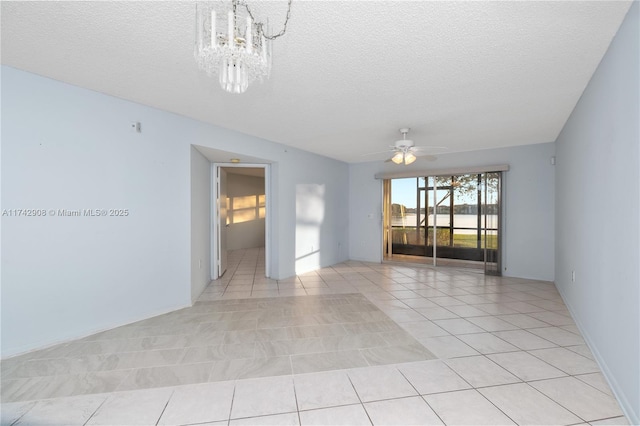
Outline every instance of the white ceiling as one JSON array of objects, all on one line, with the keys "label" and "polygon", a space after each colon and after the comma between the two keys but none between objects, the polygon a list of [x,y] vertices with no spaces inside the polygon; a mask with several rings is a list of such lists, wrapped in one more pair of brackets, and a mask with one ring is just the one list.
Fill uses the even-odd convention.
[{"label": "white ceiling", "polygon": [[[443,145],[453,152],[554,141],[578,100],[630,6],[630,1],[310,1],[294,0],[287,34],[274,42],[273,72],[268,82],[253,84],[243,96],[224,93],[215,81],[198,72],[193,57],[195,7],[193,2],[45,2],[1,1],[2,63],[13,67],[348,162],[383,160],[387,155],[361,156],[367,152],[383,151],[400,136],[398,127],[412,127],[410,137],[419,145]],[[263,2],[255,7],[268,12],[271,25],[276,31],[284,18],[286,1]]]}]

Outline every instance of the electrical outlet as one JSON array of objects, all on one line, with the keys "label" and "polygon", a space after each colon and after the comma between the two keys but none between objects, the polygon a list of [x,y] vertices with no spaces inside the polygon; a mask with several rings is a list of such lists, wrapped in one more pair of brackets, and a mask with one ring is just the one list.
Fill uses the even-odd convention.
[{"label": "electrical outlet", "polygon": [[572,270],[571,273],[571,281],[575,283],[576,277],[576,275],[575,270]]}]

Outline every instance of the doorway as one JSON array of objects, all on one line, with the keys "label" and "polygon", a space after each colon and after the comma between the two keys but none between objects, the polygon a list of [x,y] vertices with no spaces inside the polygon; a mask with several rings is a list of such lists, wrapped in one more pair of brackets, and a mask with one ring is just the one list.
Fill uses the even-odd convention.
[{"label": "doorway", "polygon": [[212,263],[211,278],[215,280],[224,276],[227,270],[227,262],[228,252],[249,249],[264,249],[265,276],[270,278],[270,198],[269,193],[270,183],[269,164],[251,164],[213,163],[212,168]]},{"label": "doorway", "polygon": [[481,172],[405,178],[388,179],[383,183],[384,245],[384,257],[388,260],[415,260],[422,259],[422,263],[437,265],[462,266],[484,269],[486,274],[500,275],[502,206],[502,172]]}]

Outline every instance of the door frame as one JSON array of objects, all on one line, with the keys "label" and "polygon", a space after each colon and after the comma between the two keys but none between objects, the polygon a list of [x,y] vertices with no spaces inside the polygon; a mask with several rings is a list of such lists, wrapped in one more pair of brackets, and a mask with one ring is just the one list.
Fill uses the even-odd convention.
[{"label": "door frame", "polygon": [[[383,184],[382,196],[383,214],[382,226],[383,242],[382,249],[383,259],[393,260],[393,226],[388,224],[391,220],[393,200],[393,187],[392,183],[394,179],[418,179],[424,177],[425,181],[424,189],[418,183],[416,187],[417,195],[417,207],[418,211],[423,207],[420,203],[420,192],[425,191],[425,203],[424,207],[426,217],[430,216],[428,212],[429,191],[433,191],[433,224],[428,226],[428,219],[425,224],[424,256],[432,258],[434,267],[438,266],[438,259],[449,259],[472,260],[482,265],[485,275],[502,275],[502,270],[504,251],[503,247],[505,222],[504,184],[507,167],[496,166],[497,170],[493,171],[491,169],[467,172],[455,168],[455,172],[426,173],[418,176],[387,176],[381,177]],[[448,190],[452,201],[454,194],[452,185],[438,186],[437,177],[452,177],[467,175],[478,175],[478,186],[482,185],[482,193],[479,189],[477,213],[478,221],[477,233],[479,242],[482,231],[484,236],[484,246],[472,249],[481,253],[482,259],[467,257],[450,257],[446,255],[438,257],[438,253],[443,249],[448,252],[454,254],[455,247],[450,246],[438,245],[437,238],[437,232],[440,227],[437,222],[438,190]],[[489,228],[487,221],[488,212],[486,206],[488,202],[488,187],[487,182],[489,174],[496,174],[498,183],[497,196],[497,223],[496,228]],[[497,248],[491,258],[496,261],[490,261],[489,250],[487,246],[489,231],[497,231]],[[472,229],[456,227],[452,217],[456,214],[452,208],[449,213],[451,216],[450,229]],[[430,229],[433,230],[433,246],[428,245],[428,234]],[[423,254],[404,252],[403,254],[418,256],[423,256]],[[413,247],[421,247],[418,245],[404,244]],[[416,227],[420,225],[417,219]],[[431,247],[431,253],[426,249]],[[493,269],[488,266],[494,264]]]},{"label": "door frame", "polygon": [[271,274],[271,185],[270,164],[248,163],[220,163],[216,162],[211,164],[211,255],[211,280],[218,280],[218,234],[217,230],[218,218],[217,208],[218,198],[218,184],[217,179],[219,168],[264,168],[265,190],[265,277],[270,278]]}]

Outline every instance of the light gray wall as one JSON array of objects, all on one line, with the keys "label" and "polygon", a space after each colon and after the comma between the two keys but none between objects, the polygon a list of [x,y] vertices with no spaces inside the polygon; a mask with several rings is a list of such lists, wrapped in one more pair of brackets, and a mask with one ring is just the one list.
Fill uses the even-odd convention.
[{"label": "light gray wall", "polygon": [[[100,218],[80,217],[2,217],[2,353],[4,357],[78,337],[189,305],[192,297],[191,233],[192,229],[191,202],[191,144],[262,158],[271,163],[272,224],[275,237],[271,249],[271,276],[284,279],[309,264],[298,260],[296,244],[306,247],[316,242],[306,240],[296,212],[296,186],[312,184],[324,186],[325,215],[322,222],[322,245],[312,263],[316,268],[347,260],[347,243],[348,209],[348,164],[281,145],[3,66],[2,71],[2,209],[66,209],[113,208],[129,209],[129,216]],[[130,131],[130,122],[142,122],[142,134]]]},{"label": "light gray wall", "polygon": [[[235,220],[230,223],[227,232],[227,249],[232,250],[263,247],[265,246],[265,219],[256,216],[254,219],[238,223]],[[265,195],[265,179],[262,177],[249,176],[231,173],[227,174],[227,196],[232,199],[236,197],[256,196]],[[228,213],[229,217],[234,217],[234,212],[230,211]],[[258,212],[254,208],[254,212],[257,216]]]},{"label": "light gray wall", "polygon": [[211,164],[197,149],[192,146],[190,147],[191,157],[191,243],[191,301],[195,302],[210,281],[211,271],[211,199],[212,195],[211,186]]},{"label": "light gray wall", "polygon": [[[639,22],[640,8],[638,2],[634,2],[624,22],[557,140],[556,219],[556,284],[633,425],[640,423],[640,275],[638,267],[640,257],[639,242],[640,223],[639,96],[639,47],[640,31]],[[576,282],[571,281],[571,270],[576,271]]]},{"label": "light gray wall", "polygon": [[353,164],[350,169],[350,259],[380,262],[381,258],[382,234],[382,181],[374,178],[375,173],[385,171],[420,171],[427,175],[429,170],[449,168],[509,164],[510,170],[504,174],[504,199],[503,270],[503,275],[552,281],[554,276],[554,167],[550,163],[551,157],[555,155],[555,144],[542,144],[442,155],[435,162],[417,161],[409,166],[398,166],[391,163],[374,162]]}]

